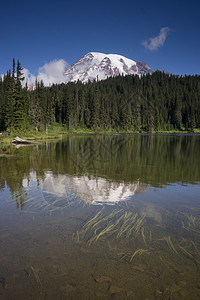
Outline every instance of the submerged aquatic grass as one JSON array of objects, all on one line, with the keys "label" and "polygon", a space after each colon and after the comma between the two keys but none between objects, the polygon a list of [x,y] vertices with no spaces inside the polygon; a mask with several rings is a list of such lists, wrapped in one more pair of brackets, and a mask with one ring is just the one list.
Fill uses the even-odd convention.
[{"label": "submerged aquatic grass", "polygon": [[183,215],[185,216],[185,220],[183,220],[181,221],[182,227],[183,229],[188,231],[191,232],[197,233],[200,234],[200,218],[195,217],[195,216],[184,213]]},{"label": "submerged aquatic grass", "polygon": [[143,249],[137,249],[132,255],[130,261],[131,262],[136,255],[149,254],[149,250]]},{"label": "submerged aquatic grass", "polygon": [[[76,238],[76,242],[86,242],[88,246],[94,246],[100,241],[104,242],[107,241],[108,249],[115,255],[117,260],[120,261],[129,257],[131,263],[137,255],[139,257],[142,255],[153,253],[154,250],[157,251],[155,241],[163,241],[167,244],[165,248],[160,248],[159,251],[166,251],[168,249],[175,255],[180,257],[184,255],[191,259],[198,264],[198,261],[190,250],[189,250],[183,245],[190,243],[198,256],[198,248],[194,241],[187,239],[182,244],[180,240],[177,240],[175,236],[167,235],[168,231],[164,226],[163,229],[164,237],[158,238],[157,236],[160,232],[154,232],[155,227],[149,226],[149,222],[147,221],[148,211],[143,202],[143,210],[138,211],[133,205],[131,206],[124,205],[113,209],[109,209],[104,206],[90,218],[78,232],[80,234]],[[194,228],[196,235],[199,229],[198,218],[191,215],[188,216],[185,216],[190,225],[189,229],[193,230]],[[183,229],[186,221],[185,220],[178,224],[181,231]],[[171,219],[171,212],[167,211],[166,217]],[[131,255],[131,249],[136,248],[136,249]]]},{"label": "submerged aquatic grass", "polygon": [[39,276],[38,273],[32,265],[31,264],[31,268],[35,277],[38,284],[40,284],[41,288],[42,286],[42,284]]},{"label": "submerged aquatic grass", "polygon": [[185,256],[189,256],[188,257],[193,259],[194,257],[182,246],[178,245],[178,247],[187,255]]},{"label": "submerged aquatic grass", "polygon": [[144,231],[144,227],[142,227],[141,232],[143,240],[145,245],[147,244],[145,235]]},{"label": "submerged aquatic grass", "polygon": [[102,237],[110,236],[114,239],[123,239],[127,242],[135,236],[138,236],[140,232],[146,246],[146,239],[145,234],[144,225],[146,214],[144,211],[139,216],[138,212],[127,210],[123,208],[118,208],[108,212],[104,209],[106,208],[104,207],[96,213],[92,218],[85,223],[80,232],[80,239],[87,241],[89,245],[98,242]]},{"label": "submerged aquatic grass", "polygon": [[178,253],[173,244],[171,240],[170,236],[166,236],[168,237],[165,237],[157,240],[163,241],[161,240],[166,241],[167,244],[170,250],[174,253],[178,255]]}]

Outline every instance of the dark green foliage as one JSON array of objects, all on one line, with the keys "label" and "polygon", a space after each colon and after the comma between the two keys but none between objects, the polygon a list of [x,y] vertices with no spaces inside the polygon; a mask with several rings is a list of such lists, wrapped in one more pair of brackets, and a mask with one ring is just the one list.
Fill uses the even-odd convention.
[{"label": "dark green foliage", "polygon": [[14,128],[21,129],[25,128],[24,127],[25,117],[25,100],[23,94],[21,82],[24,80],[24,77],[22,77],[23,73],[22,72],[21,73],[22,69],[21,65],[18,59],[17,66],[17,71],[16,78],[14,78],[14,82],[13,99],[13,124]]},{"label": "dark green foliage", "polygon": [[0,123],[0,130],[6,130],[11,131],[14,129],[24,129],[26,124],[27,117],[26,119],[27,107],[25,101],[28,94],[22,88],[21,83],[24,79],[21,65],[18,59],[16,74],[15,71],[15,61],[13,58],[13,65],[12,76],[10,69],[4,77],[3,81],[1,82],[0,101],[1,120]]},{"label": "dark green foliage", "polygon": [[52,125],[55,122],[65,125],[70,130],[78,128],[89,128],[95,130],[101,129],[102,130],[112,129],[115,131],[121,130],[126,131],[146,131],[148,132],[164,130],[188,130],[193,131],[197,128],[200,128],[200,76],[175,76],[166,74],[162,72],[154,72],[153,74],[140,77],[136,75],[120,76],[102,81],[90,82],[83,84],[81,82],[56,85],[46,88],[43,83],[36,82],[35,89],[31,90],[22,87],[21,83],[23,80],[21,65],[18,60],[16,74],[15,71],[15,62],[13,59],[13,70],[8,72],[0,83],[0,130],[25,129],[29,127],[34,127],[36,131],[41,130],[48,130]]}]

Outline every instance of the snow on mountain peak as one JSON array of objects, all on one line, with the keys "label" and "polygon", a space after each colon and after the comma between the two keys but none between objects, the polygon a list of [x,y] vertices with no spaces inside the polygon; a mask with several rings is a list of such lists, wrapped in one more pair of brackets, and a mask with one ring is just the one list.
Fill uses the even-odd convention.
[{"label": "snow on mountain peak", "polygon": [[98,80],[103,80],[109,77],[114,77],[120,75],[136,74],[139,75],[145,74],[153,72],[147,64],[140,62],[136,62],[121,55],[115,54],[107,54],[96,52],[90,52],[83,57],[74,64],[68,68],[64,74],[66,77],[66,82],[75,82],[79,80],[84,83],[89,81]]}]

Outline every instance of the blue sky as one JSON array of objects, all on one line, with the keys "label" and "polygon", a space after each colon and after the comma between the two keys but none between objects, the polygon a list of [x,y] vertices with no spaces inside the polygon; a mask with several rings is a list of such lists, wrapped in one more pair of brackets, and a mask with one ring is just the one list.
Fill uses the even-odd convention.
[{"label": "blue sky", "polygon": [[153,70],[165,70],[171,73],[183,75],[188,74],[200,74],[200,1],[196,0],[184,1],[158,0],[122,1],[104,0],[98,1],[41,1],[12,1],[2,1],[0,9],[1,30],[0,47],[0,74],[5,73],[12,65],[13,57],[20,60],[23,67],[29,70],[31,74],[37,75],[40,68],[54,60],[62,59],[61,64],[65,62],[72,64],[89,52],[98,52],[120,54],[131,59],[148,63]]}]

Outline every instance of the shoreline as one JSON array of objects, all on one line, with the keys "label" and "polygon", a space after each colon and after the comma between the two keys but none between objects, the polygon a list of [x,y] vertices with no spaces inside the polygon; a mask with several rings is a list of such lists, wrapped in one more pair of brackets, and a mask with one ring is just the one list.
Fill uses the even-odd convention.
[{"label": "shoreline", "polygon": [[37,133],[19,132],[15,134],[13,134],[9,136],[3,136],[3,132],[0,136],[0,143],[7,143],[5,144],[11,143],[12,139],[14,139],[17,135],[21,138],[26,139],[32,141],[37,141],[44,142],[47,140],[51,140],[60,139],[65,135],[73,136],[84,135],[199,135],[200,133],[200,129],[195,130],[194,132],[188,131],[156,131],[150,132],[140,131],[116,131],[110,130],[106,131],[96,130],[98,131],[90,130],[83,130],[77,129],[79,130],[74,130],[68,131],[58,132],[50,134],[43,133],[41,132]]}]

